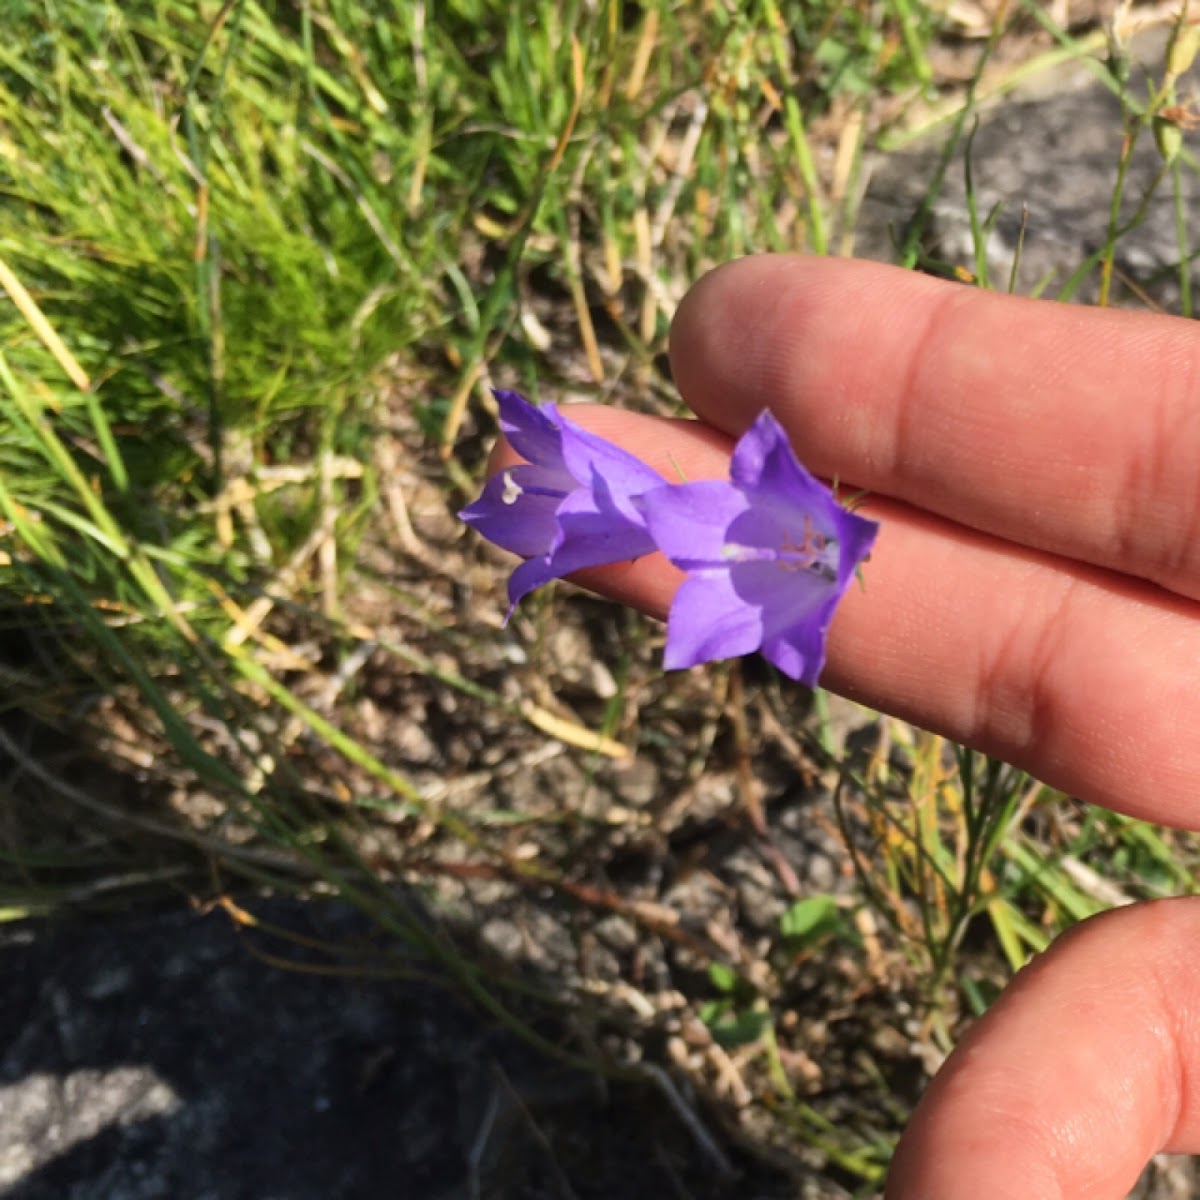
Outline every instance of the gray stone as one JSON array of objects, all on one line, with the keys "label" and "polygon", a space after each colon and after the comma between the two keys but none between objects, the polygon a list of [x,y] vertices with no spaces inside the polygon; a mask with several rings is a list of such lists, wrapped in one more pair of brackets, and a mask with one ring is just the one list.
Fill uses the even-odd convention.
[{"label": "gray stone", "polygon": [[[564,1068],[459,1001],[449,986],[325,975],[311,955],[291,944],[236,931],[224,913],[170,912],[131,919],[0,930],[0,1194],[8,1200],[405,1200],[612,1198],[636,1200],[665,1195],[680,1178],[695,1197],[790,1194],[787,1185],[753,1168],[738,1180],[715,1181],[687,1132],[653,1091],[635,1086],[599,1088],[595,1077]],[[367,922],[344,906],[277,899],[252,905],[261,919],[343,948],[366,944]],[[300,960],[298,972],[269,966],[253,949]]]},{"label": "gray stone", "polygon": [[[991,286],[1004,291],[1020,244],[1014,291],[1055,297],[1076,269],[1103,246],[1125,129],[1117,97],[1089,69],[1077,64],[1049,69],[994,106],[984,108],[968,150],[980,222],[998,205],[999,214],[986,244]],[[889,261],[913,224],[951,130],[948,122],[907,149],[876,160],[861,210],[855,254]],[[1179,250],[1171,179],[1167,176],[1154,191],[1142,222],[1119,240],[1113,302],[1145,308],[1146,299],[1174,311],[1179,306]],[[967,138],[964,134],[950,162],[920,241],[929,261],[975,270],[975,257],[966,190]],[[1126,180],[1121,222],[1128,221],[1164,166],[1149,130],[1137,140]],[[1131,95],[1146,97],[1147,81],[1161,78],[1165,37],[1161,32],[1135,40]],[[1183,165],[1181,187],[1192,252],[1200,247],[1200,229],[1195,222],[1195,203],[1200,190],[1194,168]],[[1094,267],[1074,297],[1090,302],[1097,297],[1099,270]],[[1178,82],[1181,97],[1196,89],[1196,68]],[[1195,141],[1195,135],[1185,135],[1185,148]]]}]

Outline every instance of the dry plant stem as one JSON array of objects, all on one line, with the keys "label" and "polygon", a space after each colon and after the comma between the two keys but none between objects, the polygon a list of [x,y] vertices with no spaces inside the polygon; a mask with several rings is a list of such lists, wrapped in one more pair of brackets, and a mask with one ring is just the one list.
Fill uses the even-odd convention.
[{"label": "dry plant stem", "polygon": [[172,841],[185,843],[218,859],[245,863],[310,879],[314,872],[308,864],[281,851],[249,848],[230,843],[110,806],[90,796],[80,788],[56,776],[39,762],[31,757],[0,726],[0,747],[25,772],[79,808],[119,825],[125,825]]},{"label": "dry plant stem", "polygon": [[668,1073],[662,1068],[650,1062],[640,1062],[627,1065],[625,1069],[631,1074],[651,1081],[665,1097],[672,1108],[690,1131],[698,1147],[723,1179],[733,1178],[736,1174],[733,1164],[712,1136],[692,1107],[686,1103]]},{"label": "dry plant stem", "polygon": [[[552,1143],[534,1117],[507,1075],[498,1064],[493,1064],[493,1075],[503,1088],[511,1105],[516,1109],[527,1129],[538,1145],[553,1175],[562,1200],[578,1200],[577,1196],[561,1166]],[[473,1153],[473,1162],[477,1161]]]},{"label": "dry plant stem", "polygon": [[445,558],[423,543],[417,534],[410,517],[395,439],[384,436],[375,442],[375,466],[391,522],[401,550],[415,560],[426,570],[440,576],[454,578],[454,572],[447,564]]},{"label": "dry plant stem", "polygon": [[601,909],[622,915],[648,932],[687,949],[704,961],[721,961],[728,956],[721,947],[681,927],[675,910],[645,901],[630,901],[613,891],[567,879],[522,863],[470,863],[418,858],[405,863],[406,869],[418,875],[440,875],[469,880],[489,880],[500,879],[529,888],[550,888],[588,907]]},{"label": "dry plant stem", "polygon": [[495,1086],[489,1091],[485,1109],[481,1117],[480,1123],[467,1153],[468,1171],[467,1189],[470,1200],[480,1200],[481,1196],[480,1167],[489,1141],[491,1137],[500,1105],[500,1092]]},{"label": "dry plant stem", "polygon": [[758,783],[754,775],[751,759],[750,737],[746,720],[746,703],[740,661],[735,661],[729,665],[729,692],[727,714],[732,727],[736,751],[736,771],[743,812],[753,831],[760,838],[765,839],[770,835],[763,809]]},{"label": "dry plant stem", "polygon": [[[509,236],[519,248],[542,201],[546,183],[561,163],[580,113],[585,85],[583,50],[572,34],[571,45],[572,77],[572,98],[571,107],[543,174],[540,188],[529,199],[509,230]],[[449,459],[466,411],[468,399],[475,384],[486,369],[492,353],[479,353],[470,365],[467,373],[453,396],[442,428],[440,454],[443,460]]]},{"label": "dry plant stem", "polygon": [[736,774],[743,812],[757,838],[759,849],[778,877],[787,895],[793,898],[801,893],[801,886],[795,871],[774,844],[763,807],[760,789],[753,770],[751,739],[746,719],[746,702],[740,662],[733,662],[729,670],[729,701],[727,710],[734,734],[736,761]]},{"label": "dry plant stem", "polygon": [[[605,372],[585,287],[579,210],[573,207],[567,217],[567,234],[564,239],[567,281],[575,313],[580,340],[592,379],[599,385],[605,384]],[[581,190],[588,159],[582,155],[572,183],[572,191]]]},{"label": "dry plant stem", "polygon": [[91,381],[21,281],[2,259],[0,259],[0,284],[24,318],[77,388],[83,392],[91,391]]},{"label": "dry plant stem", "polygon": [[339,611],[338,549],[336,533],[337,508],[334,491],[331,457],[328,451],[323,451],[318,460],[318,495],[320,508],[318,524],[322,535],[317,554],[320,578],[322,611],[326,617],[335,617]]}]

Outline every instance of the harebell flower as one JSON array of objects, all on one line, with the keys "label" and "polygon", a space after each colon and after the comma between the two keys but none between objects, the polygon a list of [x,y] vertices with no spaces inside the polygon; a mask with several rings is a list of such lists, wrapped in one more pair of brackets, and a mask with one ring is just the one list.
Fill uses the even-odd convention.
[{"label": "harebell flower", "polygon": [[511,607],[544,583],[582,569],[636,558],[656,549],[634,497],[663,484],[662,476],[632,455],[563,417],[552,403],[536,407],[515,391],[497,391],[501,431],[527,463],[505,469],[488,482],[479,498],[458,515],[490,541],[527,559],[510,577],[508,592]]},{"label": "harebell flower", "polygon": [[687,574],[670,607],[664,662],[668,669],[759,651],[783,673],[814,687],[825,662],[825,639],[835,608],[873,544],[879,525],[841,507],[830,490],[799,463],[780,423],[765,410],[738,441],[732,456],[729,481],[702,481],[662,487],[640,498],[650,534],[659,550]]},{"label": "harebell flower", "polygon": [[672,483],[622,449],[568,420],[551,404],[535,407],[515,392],[498,392],[502,432],[527,463],[505,469],[488,482],[480,498],[459,515],[491,541],[526,558],[508,582],[511,606],[540,584],[581,569],[626,560],[659,550],[685,573],[668,614],[665,665],[669,670],[759,651],[784,674],[814,687],[824,665],[826,635],[836,607],[875,540],[879,524],[841,507],[831,490],[800,465],[778,420],[765,410],[735,444],[728,479]]}]

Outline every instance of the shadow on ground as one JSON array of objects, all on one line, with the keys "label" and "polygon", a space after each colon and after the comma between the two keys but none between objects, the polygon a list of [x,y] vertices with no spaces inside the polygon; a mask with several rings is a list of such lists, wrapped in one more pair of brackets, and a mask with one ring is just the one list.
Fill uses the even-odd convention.
[{"label": "shadow on ground", "polygon": [[[559,1066],[486,1021],[433,982],[349,979],[278,969],[250,952],[256,936],[239,932],[225,915],[175,911],[126,921],[9,930],[0,942],[0,1193],[12,1200],[151,1200],[219,1200],[497,1197],[765,1197],[795,1195],[793,1188],[750,1164],[722,1181],[659,1093],[632,1085],[603,1089],[594,1078]],[[364,920],[341,906],[273,901],[262,910],[278,925],[342,944],[365,935]]]}]

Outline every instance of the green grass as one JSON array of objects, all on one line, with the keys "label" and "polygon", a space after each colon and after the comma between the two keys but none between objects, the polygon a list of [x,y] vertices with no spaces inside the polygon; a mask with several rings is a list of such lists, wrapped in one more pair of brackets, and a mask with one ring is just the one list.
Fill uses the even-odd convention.
[{"label": "green grass", "polygon": [[[1118,899],[1190,889],[1195,850],[1188,838],[1075,808],[1012,771],[889,720],[883,749],[861,762],[840,761],[818,710],[791,738],[796,698],[717,669],[703,686],[662,680],[647,623],[540,597],[500,636],[499,566],[443,530],[481,474],[491,382],[516,383],[533,396],[571,391],[661,412],[677,406],[659,362],[673,305],[704,268],[749,250],[838,250],[854,229],[861,157],[939,86],[931,50],[944,18],[925,3],[669,5],[308,0],[298,3],[22,0],[16,29],[0,46],[0,285],[0,418],[0,671],[6,699],[0,749],[16,772],[0,809],[0,917],[92,909],[175,891],[244,913],[248,885],[346,896],[372,913],[384,932],[415,944],[493,1015],[536,1040],[527,1005],[585,1010],[598,1039],[546,1050],[621,1072],[620,1039],[662,1034],[661,1016],[599,1003],[568,981],[503,970],[472,942],[470,895],[456,911],[439,886],[477,878],[593,920],[618,913],[643,940],[691,954],[685,1008],[706,1022],[773,1124],[763,1140],[809,1146],[855,1187],[875,1187],[910,1097],[891,1094],[886,1063],[858,1064],[854,1085],[874,1096],[859,1119],[822,1104],[790,1074],[804,1047],[803,1006],[887,981],[919,1002],[925,1037],[948,1049],[961,1012],[981,1011],[1015,968],[1068,924]],[[676,734],[687,734],[676,783],[699,790],[733,745],[737,801],[750,814],[775,759],[834,788],[859,888],[788,910],[762,948],[694,938],[587,866],[598,836],[615,845],[657,821],[631,804],[589,804],[614,784],[609,758],[667,755]],[[553,813],[505,799],[505,759],[488,754],[488,738],[529,763],[560,751],[578,768],[579,795]],[[434,782],[392,742],[431,713],[476,756]],[[606,648],[604,686],[561,676],[553,638],[572,619]],[[413,700],[384,734],[370,731],[372,688],[386,684]],[[1171,92],[1154,99],[1127,96],[1130,130],[1149,136]],[[1118,162],[1114,219],[1096,265],[1105,270],[1122,233]],[[985,284],[986,215],[974,214],[979,260],[967,267]],[[440,915],[418,920],[403,888],[417,888]]]}]

